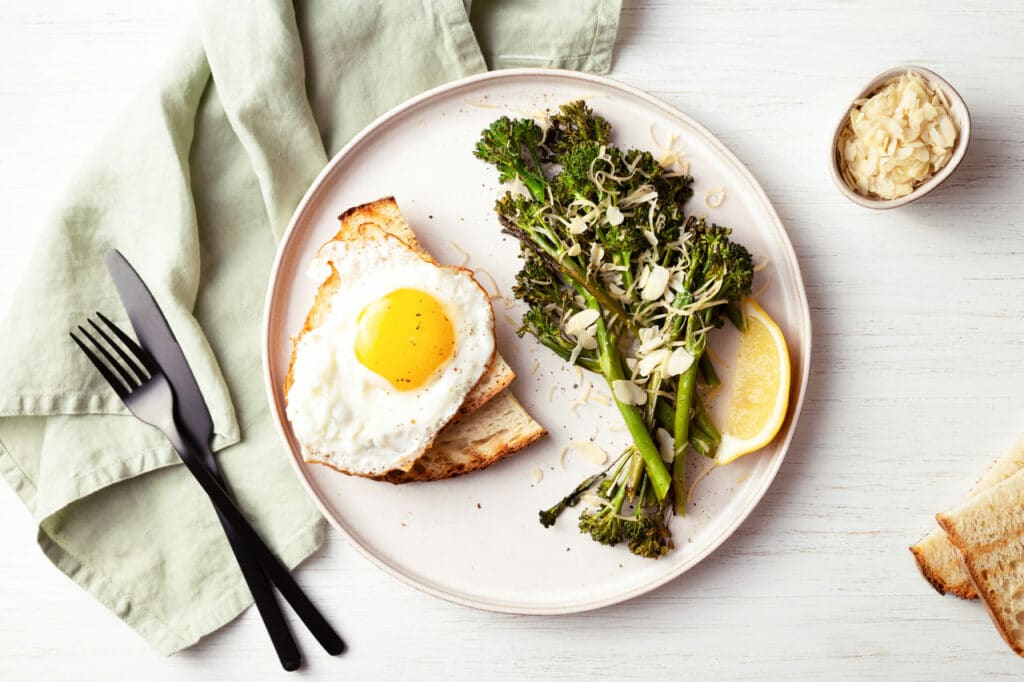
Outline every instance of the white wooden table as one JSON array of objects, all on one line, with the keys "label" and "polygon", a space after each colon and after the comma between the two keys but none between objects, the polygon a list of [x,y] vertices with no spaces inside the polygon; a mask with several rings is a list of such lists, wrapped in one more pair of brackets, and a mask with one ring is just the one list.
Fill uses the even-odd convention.
[{"label": "white wooden table", "polygon": [[[477,612],[427,596],[379,572],[335,534],[300,571],[300,580],[325,608],[352,645],[344,659],[326,659],[307,636],[308,679],[481,679],[970,679],[1021,674],[1024,664],[1001,642],[980,605],[937,596],[919,576],[906,548],[932,525],[932,515],[955,502],[1024,427],[1024,50],[1024,10],[1014,2],[890,2],[638,1],[626,3],[612,76],[652,92],[706,124],[753,169],[786,223],[800,259],[811,304],[815,341],[810,391],[793,447],[774,485],[753,515],[728,542],[695,570],[652,594],[616,607],[572,617],[518,617]],[[192,6],[172,0],[26,3],[2,0],[0,15],[0,306],[22,275],[23,254],[53,199],[129,99],[157,68],[191,19]],[[282,676],[253,611],[185,653],[164,659],[48,563],[36,546],[32,521],[11,490],[0,485],[0,680],[101,680],[258,679]],[[848,98],[874,73],[907,60],[934,68],[959,88],[974,115],[974,137],[966,161],[950,182],[926,201],[892,212],[872,212],[852,205],[834,191],[825,160],[833,124]]]}]

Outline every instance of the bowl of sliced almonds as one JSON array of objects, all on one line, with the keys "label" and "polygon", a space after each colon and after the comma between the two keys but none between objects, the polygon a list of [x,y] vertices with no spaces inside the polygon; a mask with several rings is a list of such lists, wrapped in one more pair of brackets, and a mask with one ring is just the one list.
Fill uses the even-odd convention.
[{"label": "bowl of sliced almonds", "polygon": [[933,71],[917,66],[904,65],[887,70],[870,81],[847,108],[837,125],[833,136],[830,163],[833,179],[841,192],[856,204],[875,209],[890,209],[916,201],[945,181],[959,165],[967,151],[971,129],[970,113],[962,97],[947,81]]}]

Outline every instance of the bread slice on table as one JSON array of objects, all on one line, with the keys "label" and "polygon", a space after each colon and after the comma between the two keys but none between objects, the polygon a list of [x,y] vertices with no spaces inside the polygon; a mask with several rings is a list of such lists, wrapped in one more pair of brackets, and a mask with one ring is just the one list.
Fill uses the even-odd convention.
[{"label": "bread slice on table", "polygon": [[937,520],[963,558],[963,563],[974,589],[986,606],[993,621],[1005,640],[1018,655],[1024,656],[1024,471],[1019,471],[998,484],[973,496],[957,507],[936,516]]},{"label": "bread slice on table", "polygon": [[[414,461],[408,470],[396,469],[369,477],[394,483],[439,480],[484,468],[522,449],[546,434],[546,430],[530,416],[514,396],[506,389],[515,377],[513,370],[496,352],[491,364],[468,394],[453,420],[442,429],[426,452]],[[421,246],[411,228],[404,219],[394,197],[385,198],[348,209],[339,218],[342,225],[332,241],[381,238],[387,234],[397,237],[431,263],[438,264]],[[286,399],[293,380],[292,372],[298,345],[303,335],[321,324],[329,312],[331,298],[342,289],[340,276],[332,267],[330,275],[320,287],[301,331],[294,337],[290,364],[284,383]],[[308,454],[305,459],[312,463],[327,464]]]},{"label": "bread slice on table", "polygon": [[[910,548],[923,575],[940,594],[950,593],[965,599],[973,599],[977,596],[968,574],[963,565],[960,554],[950,541],[945,531],[937,527],[918,543]],[[1024,437],[1021,437],[1011,450],[993,464],[968,495],[973,496],[994,486],[1011,476],[1024,467]]]}]

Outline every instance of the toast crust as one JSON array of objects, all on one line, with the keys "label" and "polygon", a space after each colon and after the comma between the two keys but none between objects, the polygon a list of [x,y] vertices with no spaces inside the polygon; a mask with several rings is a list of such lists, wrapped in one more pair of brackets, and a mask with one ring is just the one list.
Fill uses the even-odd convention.
[{"label": "toast crust", "polygon": [[[935,528],[918,543],[910,548],[922,574],[940,594],[952,594],[965,599],[973,599],[978,597],[969,575],[964,566],[959,552],[950,542],[945,532],[940,528]],[[969,497],[982,493],[1013,475],[1024,466],[1024,437],[1021,437],[1005,455],[994,462],[969,493]]]},{"label": "toast crust", "polygon": [[[517,413],[513,418],[506,418],[507,440],[502,433],[485,436],[475,441],[466,441],[466,425],[459,426],[460,422],[452,422],[440,432],[430,448],[420,457],[416,459],[408,470],[394,469],[379,475],[365,477],[394,484],[435,481],[455,477],[487,467],[521,450],[548,433],[534,421],[509,391],[503,391],[490,403],[481,409],[480,413],[496,413],[510,410]],[[307,457],[307,462],[324,465],[341,473],[352,474],[326,462]]]},{"label": "toast crust", "polygon": [[[327,463],[315,453],[305,453],[306,461],[324,465],[342,473],[395,483],[440,480],[483,468],[520,450],[545,435],[547,431],[529,415],[507,388],[516,376],[507,362],[495,351],[488,368],[468,394],[451,421],[440,431],[424,454],[409,463],[407,469],[395,469],[377,474],[350,472]],[[330,242],[370,239],[397,239],[412,249],[425,261],[454,271],[467,270],[456,266],[441,266],[421,245],[404,219],[393,197],[386,197],[347,210],[339,216],[340,228]],[[301,330],[292,338],[292,350],[288,370],[283,385],[286,400],[293,382],[293,371],[298,345],[304,335],[321,324],[330,311],[330,302],[341,289],[341,277],[331,263],[330,272],[318,290]]]},{"label": "toast crust", "polygon": [[[1024,608],[1018,603],[1017,612],[1010,616],[1014,610],[1012,602],[1024,595],[1024,573],[1019,558],[1010,560],[1007,569],[995,572],[985,559],[1002,554],[1021,555],[1021,535],[1024,531],[1020,518],[1020,509],[1016,510],[1016,526],[1009,528],[1010,534],[1005,532],[982,541],[970,541],[962,531],[958,519],[970,505],[969,501],[957,509],[935,515],[939,526],[945,531],[950,542],[961,554],[963,568],[970,577],[973,588],[983,603],[999,633],[1014,652],[1024,658],[1024,633],[1020,624],[1024,618]],[[1000,513],[1013,511],[1013,507],[1020,507],[1020,496],[1024,472],[1020,472],[977,498],[985,506],[987,514],[1002,517]],[[1008,504],[1005,496],[997,495],[1003,487],[1011,487],[1015,490]],[[1006,584],[1007,577],[1016,585],[1014,592],[1010,594]],[[1007,518],[1013,519],[1014,514],[1007,514]]]},{"label": "toast crust", "polygon": [[969,576],[963,567],[958,552],[949,541],[944,531],[940,528],[936,528],[919,543],[909,548],[912,553],[923,576],[938,593],[943,595],[952,594],[963,599],[971,600],[977,597]]}]

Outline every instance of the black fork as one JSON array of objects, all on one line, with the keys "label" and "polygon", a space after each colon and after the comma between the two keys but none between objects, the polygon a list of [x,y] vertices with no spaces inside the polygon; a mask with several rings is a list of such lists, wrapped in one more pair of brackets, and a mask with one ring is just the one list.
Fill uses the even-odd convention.
[{"label": "black fork", "polygon": [[89,318],[88,324],[103,343],[81,324],[70,336],[134,416],[164,433],[187,468],[206,493],[218,514],[227,537],[283,666],[287,670],[297,669],[301,659],[298,649],[267,581],[275,585],[302,621],[330,655],[344,652],[345,644],[296,583],[287,568],[270,550],[242,514],[214,475],[201,461],[199,448],[191,443],[178,423],[174,394],[169,382],[152,357],[122,330],[101,313],[96,313],[102,325]]}]

